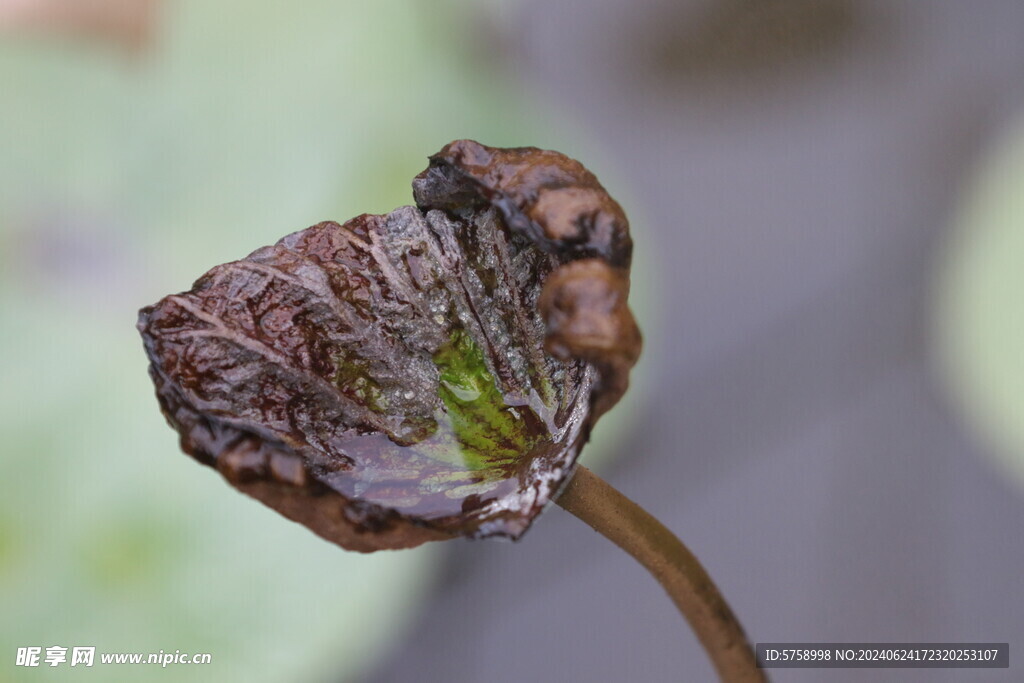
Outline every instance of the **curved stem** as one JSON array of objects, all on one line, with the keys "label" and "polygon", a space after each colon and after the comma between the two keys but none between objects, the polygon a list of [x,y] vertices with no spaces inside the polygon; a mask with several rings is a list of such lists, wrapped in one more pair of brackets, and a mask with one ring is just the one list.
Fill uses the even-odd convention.
[{"label": "curved stem", "polygon": [[697,559],[678,538],[655,518],[585,467],[580,466],[556,503],[603,535],[631,555],[646,568],[663,587],[691,626],[707,652],[722,681],[739,683],[767,681],[764,671],[757,667],[755,656],[740,624],[709,576]]}]

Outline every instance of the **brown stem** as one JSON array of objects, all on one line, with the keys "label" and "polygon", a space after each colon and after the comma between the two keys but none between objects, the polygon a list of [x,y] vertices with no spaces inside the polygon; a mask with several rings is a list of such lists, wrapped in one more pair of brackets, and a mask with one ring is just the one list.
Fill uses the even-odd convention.
[{"label": "brown stem", "polygon": [[585,467],[580,466],[556,503],[603,535],[635,558],[658,580],[691,626],[707,652],[722,681],[730,683],[762,682],[768,680],[763,671],[757,667],[755,656],[740,624],[709,576],[697,559],[672,532],[639,506]]}]

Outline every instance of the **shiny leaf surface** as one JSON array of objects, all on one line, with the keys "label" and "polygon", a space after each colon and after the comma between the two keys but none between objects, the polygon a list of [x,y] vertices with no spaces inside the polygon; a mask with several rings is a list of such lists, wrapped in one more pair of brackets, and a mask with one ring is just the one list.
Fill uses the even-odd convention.
[{"label": "shiny leaf surface", "polygon": [[384,216],[362,215],[343,224],[325,222],[291,235],[240,260],[212,268],[186,293],[169,296],[141,311],[139,321],[160,403],[187,453],[218,469],[233,485],[343,547],[363,551],[404,547],[455,536],[520,536],[566,480],[596,418],[621,396],[640,347],[640,336],[627,305],[630,243],[625,215],[587,170],[561,154],[528,148],[501,150],[460,140],[443,149],[413,184],[418,207],[402,207]]}]

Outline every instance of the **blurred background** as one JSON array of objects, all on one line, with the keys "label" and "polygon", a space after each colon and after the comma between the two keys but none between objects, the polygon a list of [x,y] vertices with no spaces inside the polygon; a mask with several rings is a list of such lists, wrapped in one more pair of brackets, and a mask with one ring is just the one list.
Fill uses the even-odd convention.
[{"label": "blurred background", "polygon": [[[559,508],[548,511],[520,544],[453,541],[411,551],[364,556],[343,552],[234,491],[181,453],[157,406],[134,324],[137,308],[188,286],[204,271],[321,220],[385,211],[411,202],[410,180],[452,138],[559,149],[591,167],[630,215],[637,247],[633,297],[648,343],[632,390],[600,429],[582,458],[687,540],[716,579],[754,641],[1009,641],[1014,663],[1024,640],[1024,5],[1014,0],[898,2],[842,0],[394,0],[300,3],[179,0],[0,0],[0,681],[56,680],[439,681],[712,681],[705,655],[660,589],[633,561]],[[18,646],[95,646],[98,652],[210,652],[208,666],[16,668]],[[829,671],[833,681],[1020,681],[1020,663],[1007,671]],[[775,670],[774,681],[823,681],[822,670]]]}]

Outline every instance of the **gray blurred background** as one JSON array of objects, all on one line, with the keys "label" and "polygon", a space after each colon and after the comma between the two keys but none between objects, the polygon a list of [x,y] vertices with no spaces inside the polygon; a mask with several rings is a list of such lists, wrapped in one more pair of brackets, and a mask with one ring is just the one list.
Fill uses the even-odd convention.
[{"label": "gray blurred background", "polygon": [[[353,3],[93,3],[93,15],[0,0],[0,277],[4,478],[0,480],[0,679],[208,680],[421,681],[713,681],[707,658],[658,586],[628,557],[559,508],[548,511],[520,543],[462,542],[368,557],[343,553],[236,494],[180,454],[156,407],[133,325],[134,309],[188,285],[202,271],[319,220],[387,210],[411,201],[408,184],[428,154],[457,137],[560,149],[593,169],[630,215],[637,247],[633,294],[647,341],[634,388],[601,427],[582,459],[677,532],[703,560],[755,641],[1010,641],[1011,670],[774,671],[773,681],[1020,681],[1024,615],[1024,4],[1013,1],[911,3],[840,0],[519,0]],[[193,649],[213,653],[214,665],[189,669],[15,670],[16,646],[92,643],[110,651]]]}]

